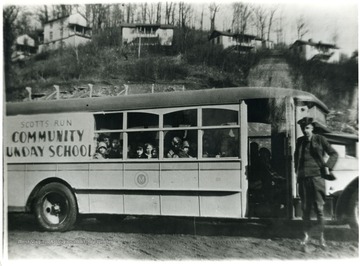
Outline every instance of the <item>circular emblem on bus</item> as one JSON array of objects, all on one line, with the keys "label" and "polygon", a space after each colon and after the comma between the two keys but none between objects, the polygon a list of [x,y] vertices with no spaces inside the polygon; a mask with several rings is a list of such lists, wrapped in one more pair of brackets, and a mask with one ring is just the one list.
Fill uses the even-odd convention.
[{"label": "circular emblem on bus", "polygon": [[140,172],[142,173],[137,173],[135,177],[135,182],[137,186],[142,187],[146,186],[148,182],[148,177],[146,173]]}]

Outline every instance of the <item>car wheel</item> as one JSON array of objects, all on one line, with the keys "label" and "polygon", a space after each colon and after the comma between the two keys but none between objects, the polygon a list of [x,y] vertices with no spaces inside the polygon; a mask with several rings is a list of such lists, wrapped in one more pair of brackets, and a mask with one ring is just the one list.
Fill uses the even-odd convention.
[{"label": "car wheel", "polygon": [[352,195],[349,202],[350,210],[349,224],[351,228],[358,231],[359,226],[358,221],[359,223],[359,208],[358,195],[358,191],[355,191]]},{"label": "car wheel", "polygon": [[50,231],[64,231],[69,230],[73,226],[76,221],[77,215],[77,206],[75,197],[71,190],[63,184],[59,183],[50,183],[43,186],[39,191],[35,200],[35,212],[36,218],[41,228]]}]

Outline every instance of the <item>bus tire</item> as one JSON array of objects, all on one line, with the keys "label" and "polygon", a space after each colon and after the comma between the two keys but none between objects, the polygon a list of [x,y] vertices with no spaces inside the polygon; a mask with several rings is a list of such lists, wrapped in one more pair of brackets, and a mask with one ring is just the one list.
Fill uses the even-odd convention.
[{"label": "bus tire", "polygon": [[356,191],[352,193],[349,203],[350,212],[349,213],[349,222],[350,228],[356,231],[358,231],[359,227],[358,221],[359,219],[359,207],[358,196],[358,192],[356,189]]},{"label": "bus tire", "polygon": [[35,212],[36,218],[41,228],[48,231],[65,231],[71,229],[76,221],[77,217],[77,206],[75,196],[69,188],[63,184],[53,182],[45,185],[41,188],[37,194],[35,201]]}]

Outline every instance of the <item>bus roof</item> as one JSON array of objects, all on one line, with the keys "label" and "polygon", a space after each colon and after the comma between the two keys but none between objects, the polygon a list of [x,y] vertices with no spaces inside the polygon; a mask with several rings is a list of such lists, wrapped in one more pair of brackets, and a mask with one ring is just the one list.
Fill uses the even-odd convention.
[{"label": "bus roof", "polygon": [[73,112],[85,112],[129,110],[175,107],[181,107],[205,105],[234,104],[238,103],[242,100],[252,99],[283,98],[288,96],[293,97],[296,101],[313,103],[319,106],[326,112],[328,112],[326,105],[313,95],[307,92],[291,89],[264,87],[234,87],[230,88],[225,88],[169,92],[140,94],[105,97],[68,99],[64,100],[40,101],[33,101],[17,103],[6,103],[6,115],[54,113]]}]

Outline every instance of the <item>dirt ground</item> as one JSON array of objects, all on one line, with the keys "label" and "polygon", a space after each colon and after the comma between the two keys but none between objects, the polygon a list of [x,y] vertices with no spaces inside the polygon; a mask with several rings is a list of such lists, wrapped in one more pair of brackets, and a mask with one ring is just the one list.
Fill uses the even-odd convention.
[{"label": "dirt ground", "polygon": [[277,222],[273,221],[256,221],[218,220],[186,218],[160,217],[128,217],[122,221],[100,221],[96,218],[82,217],[73,230],[61,233],[55,232],[42,232],[38,227],[33,216],[23,214],[9,215],[8,224],[8,260],[19,259],[125,259],[150,260],[213,260],[244,259],[248,260],[265,259],[322,259],[359,258],[358,236],[346,226],[332,225],[327,224],[326,233],[328,248],[324,250],[320,249],[316,240],[312,240],[308,253],[303,252],[299,246],[299,241],[301,237],[300,221]]}]

